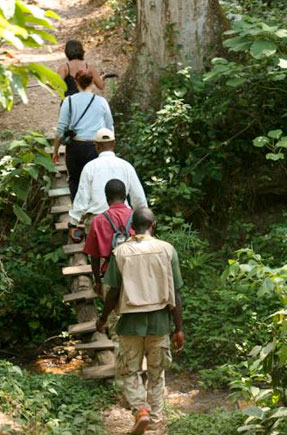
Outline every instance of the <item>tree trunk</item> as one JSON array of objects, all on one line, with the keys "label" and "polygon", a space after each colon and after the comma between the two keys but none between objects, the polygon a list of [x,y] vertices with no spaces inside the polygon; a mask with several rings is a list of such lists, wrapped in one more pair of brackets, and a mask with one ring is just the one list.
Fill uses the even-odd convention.
[{"label": "tree trunk", "polygon": [[203,69],[206,58],[220,54],[222,50],[221,39],[222,31],[228,28],[228,23],[217,0],[137,0],[137,32],[133,59],[124,78],[118,98],[115,98],[117,109],[130,102],[140,102],[144,108],[148,105],[157,88],[159,75],[162,68],[179,63],[185,66],[190,65],[194,70],[199,71]]}]

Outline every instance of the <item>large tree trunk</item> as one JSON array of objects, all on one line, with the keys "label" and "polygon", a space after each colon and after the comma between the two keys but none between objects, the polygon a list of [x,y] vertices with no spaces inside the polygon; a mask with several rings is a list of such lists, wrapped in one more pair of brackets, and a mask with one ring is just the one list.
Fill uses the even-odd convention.
[{"label": "large tree trunk", "polygon": [[158,78],[162,68],[179,63],[192,66],[194,70],[198,71],[202,70],[206,58],[220,54],[222,50],[221,41],[222,31],[229,26],[224,16],[217,0],[137,0],[137,33],[133,59],[123,80],[122,87],[119,93],[119,98],[116,98],[117,106],[127,103],[127,99],[131,102],[139,102],[144,106],[150,103],[158,84]]}]

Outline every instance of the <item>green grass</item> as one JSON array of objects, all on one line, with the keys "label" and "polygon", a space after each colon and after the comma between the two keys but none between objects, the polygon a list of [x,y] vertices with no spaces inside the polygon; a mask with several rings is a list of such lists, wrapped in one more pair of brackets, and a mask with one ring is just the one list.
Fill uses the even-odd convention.
[{"label": "green grass", "polygon": [[212,414],[200,414],[196,413],[181,417],[175,422],[169,425],[169,431],[170,435],[233,435],[237,434],[237,428],[242,425],[243,422],[246,417],[238,411],[234,412],[227,412],[217,408]]}]

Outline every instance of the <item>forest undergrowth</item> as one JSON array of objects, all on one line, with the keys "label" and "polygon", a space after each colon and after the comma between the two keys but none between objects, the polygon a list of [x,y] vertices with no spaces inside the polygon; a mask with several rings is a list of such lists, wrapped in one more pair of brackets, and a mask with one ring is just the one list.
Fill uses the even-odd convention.
[{"label": "forest undergrowth", "polygon": [[[287,334],[287,283],[286,162],[287,132],[286,128],[287,26],[284,1],[226,0],[221,2],[231,26],[225,37],[226,57],[214,58],[202,74],[195,73],[188,67],[163,70],[159,96],[160,106],[142,113],[135,104],[128,119],[117,116],[118,146],[120,154],[134,165],[144,183],[149,202],[158,217],[158,236],[174,244],[179,254],[185,284],[182,290],[186,346],[180,359],[176,359],[173,369],[199,373],[201,386],[208,389],[230,388],[235,401],[240,397],[253,404],[243,412],[228,413],[219,409],[210,415],[170,416],[170,433],[222,435],[233,435],[240,426],[241,433],[285,434],[287,429]],[[51,228],[52,217],[48,214],[49,202],[46,198],[38,208],[39,192],[47,192],[53,170],[50,158],[45,152],[46,139],[34,131],[11,141],[4,133],[1,141],[6,144],[0,163],[1,222],[0,275],[0,341],[5,348],[18,346],[25,335],[24,346],[36,346],[46,338],[66,328],[74,316],[60,303],[66,285],[57,272],[66,259],[59,247],[59,237]],[[39,420],[32,421],[45,433],[78,433],[71,427],[84,421],[91,427],[83,433],[100,433],[98,408],[87,415],[78,415],[81,400],[97,400],[105,392],[99,403],[109,404],[112,399],[104,386],[95,387],[91,396],[89,386],[72,376],[62,381],[52,377],[29,376],[4,362],[1,369],[7,380],[6,387],[1,390],[1,409],[9,413],[14,405],[20,412],[14,415],[27,422],[32,415],[39,415]],[[134,17],[133,2],[128,2],[123,8],[115,1],[116,15],[103,25],[118,26],[126,19],[132,30]],[[75,388],[75,401],[59,412],[57,404],[70,388]],[[11,372],[14,380],[10,389]],[[8,324],[9,332],[2,332]]]}]

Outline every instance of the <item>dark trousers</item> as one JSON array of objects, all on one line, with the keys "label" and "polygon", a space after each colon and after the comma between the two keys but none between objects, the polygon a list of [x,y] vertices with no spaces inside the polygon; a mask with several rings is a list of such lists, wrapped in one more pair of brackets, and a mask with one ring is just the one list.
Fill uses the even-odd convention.
[{"label": "dark trousers", "polygon": [[81,173],[84,166],[90,161],[97,157],[97,154],[95,150],[95,143],[91,141],[80,141],[72,140],[71,144],[66,146],[66,165],[68,170],[69,178],[69,185],[71,196],[72,202],[76,195],[78,188]]}]

